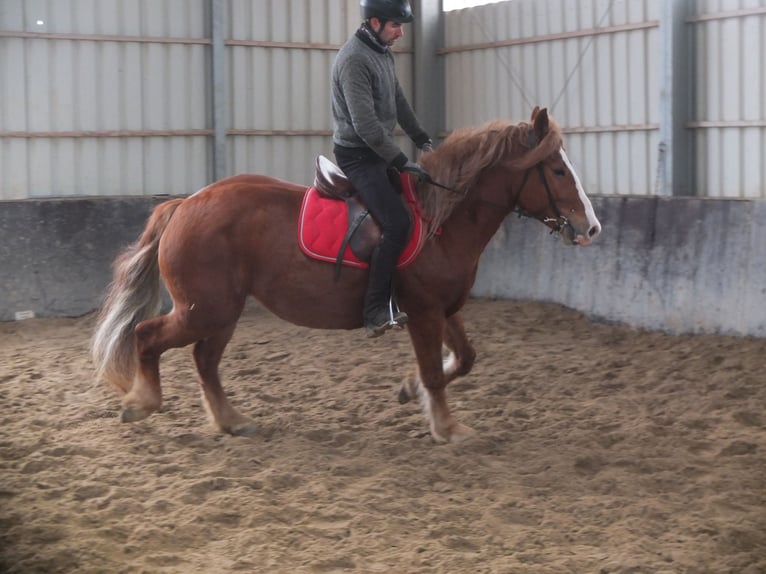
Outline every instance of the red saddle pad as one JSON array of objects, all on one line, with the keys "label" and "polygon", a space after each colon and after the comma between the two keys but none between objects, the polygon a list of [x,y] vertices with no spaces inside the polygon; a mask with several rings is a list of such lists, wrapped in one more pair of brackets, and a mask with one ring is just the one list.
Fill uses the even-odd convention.
[{"label": "red saddle pad", "polygon": [[[298,238],[301,250],[308,256],[321,261],[335,263],[348,227],[348,211],[346,202],[322,197],[314,187],[310,187],[305,194],[299,217]],[[407,174],[401,174],[404,197],[412,212],[414,225],[408,243],[398,261],[397,268],[401,269],[413,262],[421,250],[425,240],[425,228],[417,196],[414,189],[414,179]],[[342,259],[343,265],[360,268],[367,268],[369,263],[359,260],[348,245]]]}]

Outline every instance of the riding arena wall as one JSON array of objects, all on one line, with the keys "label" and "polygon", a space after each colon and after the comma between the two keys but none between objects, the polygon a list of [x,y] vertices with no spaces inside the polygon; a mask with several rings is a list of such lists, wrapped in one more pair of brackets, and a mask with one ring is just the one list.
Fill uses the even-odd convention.
[{"label": "riding arena wall", "polygon": [[[482,258],[474,296],[539,299],[577,308],[595,318],[681,333],[715,332],[765,337],[763,220],[766,198],[766,48],[766,8],[747,1],[645,0],[621,3],[586,0],[515,0],[441,14],[437,0],[414,0],[417,18],[395,50],[401,84],[436,139],[455,129],[496,118],[527,119],[533,105],[547,106],[564,131],[568,152],[605,228],[589,249],[565,248],[535,222],[509,218]],[[3,0],[0,19],[0,319],[79,315],[95,309],[110,278],[112,257],[138,235],[152,206],[164,197],[189,194],[226,175],[250,171],[310,184],[314,156],[330,155],[329,70],[337,49],[359,23],[358,0],[295,0],[272,3],[265,13],[253,2],[213,0],[159,0],[139,3],[101,2],[95,12],[91,0]],[[415,153],[401,134],[403,149]]]},{"label": "riding arena wall", "polygon": [[[591,198],[604,230],[591,247],[568,247],[536,221],[509,216],[482,257],[472,295],[479,297],[538,300],[556,303],[581,311],[593,319],[617,322],[673,333],[715,333],[766,337],[766,251],[765,202],[754,200],[731,200],[667,197],[598,196]],[[0,210],[0,286],[0,321],[29,317],[79,316],[96,309],[111,278],[111,262],[123,247],[137,239],[153,206],[168,197],[148,197],[6,202]]]}]

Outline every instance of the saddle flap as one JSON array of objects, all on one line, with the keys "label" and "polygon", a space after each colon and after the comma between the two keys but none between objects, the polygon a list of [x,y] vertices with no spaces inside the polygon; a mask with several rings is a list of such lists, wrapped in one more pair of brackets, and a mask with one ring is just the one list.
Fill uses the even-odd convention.
[{"label": "saddle flap", "polygon": [[346,199],[354,195],[354,190],[350,182],[339,167],[326,157],[322,155],[318,155],[315,161],[315,173],[314,186],[320,194],[325,197],[339,199]]}]

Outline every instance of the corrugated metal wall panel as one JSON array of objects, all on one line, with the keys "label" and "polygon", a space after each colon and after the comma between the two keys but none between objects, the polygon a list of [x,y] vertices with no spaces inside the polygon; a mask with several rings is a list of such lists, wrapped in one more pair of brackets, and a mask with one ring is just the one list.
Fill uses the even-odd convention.
[{"label": "corrugated metal wall panel", "polygon": [[766,121],[766,0],[707,0],[696,3],[696,14],[693,22],[698,59],[696,66],[697,94],[694,123],[696,134],[696,181],[700,195],[719,197],[766,198]]},{"label": "corrugated metal wall panel", "polygon": [[[657,139],[657,2],[613,2],[609,0],[516,0],[447,13],[445,19],[447,98],[447,129],[478,124],[496,118],[526,120],[535,104],[547,107],[562,126],[571,132],[567,136],[568,150],[590,193],[649,193]],[[582,35],[585,31],[617,27],[610,33]],[[460,49],[483,44],[480,49]]]},{"label": "corrugated metal wall panel", "polygon": [[174,37],[179,38],[198,38],[206,36],[206,24],[208,17],[207,0],[3,0],[0,10],[0,29],[61,34]]},{"label": "corrugated metal wall panel", "polygon": [[[330,84],[331,67],[338,49],[360,24],[358,0],[291,0],[283,2],[231,0],[226,35],[235,42],[227,48],[227,72],[230,107],[226,126],[235,132],[227,141],[227,169],[232,173],[260,173],[307,184],[313,180],[314,158],[321,153],[332,158]],[[405,37],[396,46],[397,69],[403,89],[412,102],[412,36],[405,31]],[[409,140],[401,137],[400,144],[409,150]]]},{"label": "corrugated metal wall panel", "polygon": [[[24,80],[26,61],[26,55],[23,49],[24,41],[20,39],[5,39],[0,41],[0,129],[11,131],[20,131],[26,129],[26,86]],[[0,199],[19,199],[27,196],[28,182],[27,141],[22,139],[0,138]],[[11,14],[6,11],[6,16],[10,18]],[[12,15],[20,17],[20,12]]]},{"label": "corrugated metal wall panel", "polygon": [[329,87],[330,70],[337,49],[353,30],[338,25],[352,9],[358,13],[358,7],[352,2],[320,2],[316,0],[292,0],[278,3],[264,1],[232,0],[229,11],[227,37],[246,44],[230,46],[227,50],[228,61],[227,72],[230,107],[227,127],[239,134],[229,138],[227,169],[232,173],[262,173],[298,182],[311,183],[313,159],[319,153],[332,156]]},{"label": "corrugated metal wall panel", "polygon": [[[0,13],[0,31],[43,34],[38,36],[0,38],[1,83],[4,96],[0,102],[0,132],[15,132],[17,136],[0,138],[3,171],[0,175],[0,199],[82,195],[136,195],[188,193],[208,183],[210,168],[208,137],[189,135],[189,130],[205,130],[208,123],[209,94],[207,86],[209,47],[205,45],[206,0],[165,0],[159,1],[101,0],[97,2],[82,0],[4,0]],[[176,129],[187,135],[169,136]],[[158,130],[166,135],[151,135]]]},{"label": "corrugated metal wall panel", "polygon": [[[0,132],[17,135],[0,137],[0,200],[52,195],[190,193],[212,179],[212,132],[210,72],[210,9],[208,0],[1,0],[0,32],[15,31],[0,37]],[[569,152],[591,193],[652,194],[657,175],[659,98],[659,0],[515,0],[445,14],[446,129],[478,124],[493,118],[526,119],[534,104],[547,105],[566,130]],[[329,74],[336,51],[360,21],[358,0],[230,0],[226,3],[227,81],[227,170],[270,174],[302,182],[310,181],[312,158],[320,152],[331,156]],[[699,0],[691,23],[696,49],[695,98],[690,126],[695,136],[697,194],[714,196],[766,198],[766,0]],[[397,63],[404,90],[412,96],[412,28],[397,46]],[[606,27],[609,33],[589,33]],[[38,132],[33,138],[19,132]]]}]

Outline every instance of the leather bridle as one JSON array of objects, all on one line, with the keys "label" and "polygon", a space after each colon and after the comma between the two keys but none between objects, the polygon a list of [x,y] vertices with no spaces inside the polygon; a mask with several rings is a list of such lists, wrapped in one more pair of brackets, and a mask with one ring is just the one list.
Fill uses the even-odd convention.
[{"label": "leather bridle", "polygon": [[[549,205],[555,216],[556,217],[550,217],[542,215],[534,215],[521,208],[516,207],[513,211],[521,217],[527,217],[535,219],[545,224],[554,224],[551,228],[551,233],[560,233],[565,227],[569,227],[573,233],[574,229],[568,219],[562,214],[554,197],[551,191],[541,163],[535,165],[541,181],[545,189]],[[514,204],[517,202],[526,182],[532,167],[529,167],[525,173],[524,179],[514,199]]]},{"label": "leather bridle", "polygon": [[[560,233],[564,228],[568,227],[574,234],[574,229],[568,219],[562,214],[552,193],[543,169],[542,163],[539,163],[534,166],[529,167],[525,172],[521,184],[511,200],[508,204],[501,203],[489,200],[479,197],[476,201],[501,209],[508,210],[517,203],[525,187],[532,169],[536,168],[547,195],[549,205],[555,216],[551,217],[533,214],[521,208],[517,207],[512,211],[520,216],[535,219],[547,225],[552,223],[551,233]],[[444,189],[465,198],[467,192],[462,192],[437,182],[430,178],[425,182],[438,187]],[[530,141],[534,138],[533,133],[530,133]]]}]

